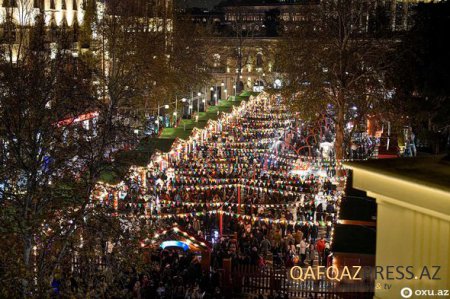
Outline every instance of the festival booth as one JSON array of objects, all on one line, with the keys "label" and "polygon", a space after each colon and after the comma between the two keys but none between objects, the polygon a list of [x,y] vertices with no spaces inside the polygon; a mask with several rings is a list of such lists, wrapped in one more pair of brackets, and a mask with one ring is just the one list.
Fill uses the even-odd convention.
[{"label": "festival booth", "polygon": [[168,153],[165,153],[159,150],[155,150],[155,153],[152,155],[151,162],[154,167],[158,168],[159,171],[162,172],[166,169],[167,169],[169,165],[168,158]]},{"label": "festival booth", "polygon": [[128,175],[130,179],[136,181],[136,183],[143,187],[144,188],[146,188],[146,173],[147,169],[145,167],[131,166]]},{"label": "festival booth", "polygon": [[180,256],[188,252],[194,253],[200,260],[203,271],[209,271],[211,260],[211,253],[212,247],[210,243],[199,237],[182,230],[177,226],[170,227],[171,228],[157,232],[152,237],[145,240],[141,243],[141,247],[154,250],[159,248],[161,251],[170,249],[179,251]]},{"label": "festival booth", "polygon": [[170,161],[178,161],[182,158],[184,158],[185,157],[181,157],[181,153],[184,147],[186,153],[187,150],[188,142],[182,139],[177,137],[174,141],[172,145],[170,150],[167,155],[168,155]]}]

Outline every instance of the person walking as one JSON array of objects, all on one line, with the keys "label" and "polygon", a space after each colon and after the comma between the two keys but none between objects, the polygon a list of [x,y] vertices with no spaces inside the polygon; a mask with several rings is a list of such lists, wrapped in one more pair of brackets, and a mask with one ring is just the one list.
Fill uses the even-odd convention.
[{"label": "person walking", "polygon": [[301,266],[304,266],[305,264],[306,254],[307,246],[305,238],[303,238],[300,243],[300,247],[299,251],[301,260]]},{"label": "person walking", "polygon": [[263,238],[260,244],[260,247],[261,253],[264,259],[266,257],[268,252],[270,251],[271,247],[271,245],[269,241],[266,237],[267,236],[263,236]]},{"label": "person walking", "polygon": [[318,236],[318,226],[317,224],[313,224],[311,228],[311,243],[316,243],[316,240]]},{"label": "person walking", "polygon": [[325,245],[326,243],[323,235],[322,235],[320,240],[318,240],[316,244],[316,248],[318,253],[318,261],[319,265],[321,265],[323,264],[323,260]]},{"label": "person walking", "polygon": [[303,238],[303,234],[304,235],[302,231],[298,229],[294,236],[295,240],[295,243],[296,245],[300,243]]},{"label": "person walking", "polygon": [[311,243],[308,248],[308,253],[307,251],[308,259],[309,266],[313,266],[314,261],[316,253],[316,249],[314,243]]}]

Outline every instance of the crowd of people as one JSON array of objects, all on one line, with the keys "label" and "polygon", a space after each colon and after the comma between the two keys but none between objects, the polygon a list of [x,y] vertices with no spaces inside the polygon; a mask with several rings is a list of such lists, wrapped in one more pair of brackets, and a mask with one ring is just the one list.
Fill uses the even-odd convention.
[{"label": "crowd of people", "polygon": [[[222,119],[219,128],[208,132],[208,137],[194,140],[190,146],[180,147],[176,156],[170,156],[165,167],[156,162],[144,177],[136,176],[128,178],[119,193],[118,210],[127,213],[146,215],[147,220],[159,228],[171,228],[175,223],[187,232],[211,243],[211,275],[204,275],[199,267],[199,262],[192,253],[178,257],[177,250],[163,250],[152,271],[134,275],[135,279],[131,284],[135,297],[168,298],[222,298],[217,272],[222,267],[224,258],[231,258],[233,268],[242,265],[252,265],[262,267],[290,267],[294,265],[327,265],[330,248],[329,240],[332,226],[336,219],[337,204],[340,193],[336,187],[338,180],[335,176],[337,164],[333,162],[333,154],[328,152],[325,159],[315,138],[309,138],[311,131],[307,124],[300,123],[276,98],[257,98],[245,103],[243,108],[233,112],[231,116]],[[104,202],[111,203],[113,198],[109,194]],[[215,237],[214,231],[219,232]]]}]

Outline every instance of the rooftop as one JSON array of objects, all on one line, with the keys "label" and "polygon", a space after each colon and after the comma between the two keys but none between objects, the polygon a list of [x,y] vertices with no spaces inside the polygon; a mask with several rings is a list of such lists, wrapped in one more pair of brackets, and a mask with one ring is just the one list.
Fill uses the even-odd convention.
[{"label": "rooftop", "polygon": [[432,156],[434,157],[412,158],[388,159],[374,160],[370,160],[362,162],[350,162],[346,163],[350,168],[357,167],[357,168],[375,172],[403,180],[441,190],[445,192],[450,192],[450,156]]}]

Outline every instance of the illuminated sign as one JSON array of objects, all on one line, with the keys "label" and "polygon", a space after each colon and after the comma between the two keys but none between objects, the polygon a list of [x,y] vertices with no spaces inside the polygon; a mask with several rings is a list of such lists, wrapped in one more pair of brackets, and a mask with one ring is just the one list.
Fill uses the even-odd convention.
[{"label": "illuminated sign", "polygon": [[163,249],[165,249],[167,247],[179,247],[186,251],[189,249],[189,245],[184,242],[178,241],[165,241],[161,243],[160,247]]}]

